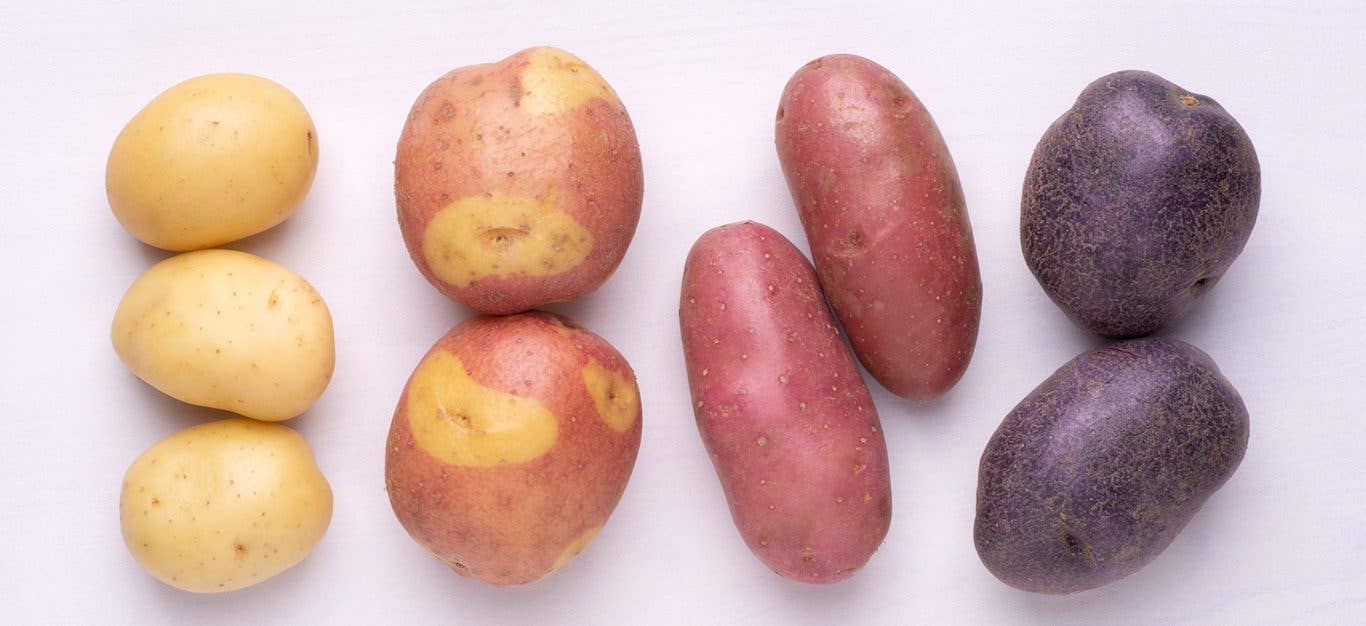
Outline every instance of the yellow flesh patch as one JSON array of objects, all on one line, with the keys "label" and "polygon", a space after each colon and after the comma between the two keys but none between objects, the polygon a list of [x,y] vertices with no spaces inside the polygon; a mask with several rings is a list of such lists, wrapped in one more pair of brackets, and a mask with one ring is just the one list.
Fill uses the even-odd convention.
[{"label": "yellow flesh patch", "polygon": [[592,541],[601,529],[601,525],[587,530],[577,538],[570,542],[560,554],[546,575],[551,574],[561,569],[571,561],[586,548],[588,544]]},{"label": "yellow flesh patch", "polygon": [[596,406],[599,416],[615,431],[621,432],[630,428],[640,410],[638,392],[635,383],[616,371],[607,369],[596,360],[590,360],[589,364],[583,368],[582,373],[585,385]]},{"label": "yellow flesh patch", "polygon": [[420,363],[407,390],[407,416],[414,438],[420,447],[436,459],[456,466],[483,467],[527,462],[543,454],[553,447],[559,431],[555,416],[539,402],[484,386],[472,379],[458,357],[448,351],[437,351]]},{"label": "yellow flesh patch", "polygon": [[561,113],[581,107],[595,97],[614,103],[619,101],[614,91],[598,73],[582,61],[567,52],[554,48],[542,47],[531,50],[528,56],[528,62],[520,77],[521,92],[519,106],[530,115],[540,115]]},{"label": "yellow flesh patch", "polygon": [[576,266],[585,259],[594,244],[592,234],[571,216],[556,207],[554,190],[541,199],[496,194],[463,198],[444,207],[433,216],[423,235],[423,253],[432,271],[442,281],[462,288],[481,278],[512,275],[543,276],[558,274]]}]

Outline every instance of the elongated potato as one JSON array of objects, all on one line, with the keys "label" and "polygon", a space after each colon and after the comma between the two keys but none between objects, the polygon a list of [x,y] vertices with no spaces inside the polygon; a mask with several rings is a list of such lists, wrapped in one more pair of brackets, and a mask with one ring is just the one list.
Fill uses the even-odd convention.
[{"label": "elongated potato", "polygon": [[680,326],[698,427],[715,466],[736,525],[747,545],[765,564],[784,577],[808,583],[828,583],[844,579],[866,563],[886,535],[892,514],[888,463],[877,412],[855,362],[835,327],[811,266],[789,241],[768,227],[751,221],[715,228],[696,242],[686,262],[680,302]]},{"label": "elongated potato", "polygon": [[333,512],[333,495],[304,438],[288,427],[235,417],[188,428],[163,439],[139,456],[126,472],[120,499],[120,525],[127,549],[148,572],[166,584],[192,592],[226,592],[249,586],[281,573],[304,559],[325,534]]},{"label": "elongated potato", "polygon": [[794,74],[783,93],[776,120],[776,143],[780,161],[809,242],[820,282],[861,361],[878,383],[899,396],[921,401],[931,400],[953,386],[966,369],[974,348],[979,324],[982,292],[976,253],[961,186],[951,156],[928,110],[894,74],[869,60],[851,55],[833,55],[810,62]]},{"label": "elongated potato", "polygon": [[399,141],[395,162],[395,192],[400,228],[412,259],[422,273],[440,292],[483,314],[508,314],[578,297],[597,289],[616,269],[633,237],[642,207],[643,181],[640,151],[630,117],[615,91],[594,69],[565,50],[536,46],[497,62],[459,68],[435,80],[413,105]]},{"label": "elongated potato", "polygon": [[459,324],[437,342],[418,365],[404,389],[391,423],[386,456],[386,486],[395,515],[414,539],[459,574],[496,585],[515,585],[537,580],[564,567],[597,536],[622,495],[634,465],[641,437],[641,404],[633,370],[607,341],[561,316],[535,311],[515,316],[474,318]]},{"label": "elongated potato", "polygon": [[251,254],[230,250],[206,250],[176,255],[151,267],[131,285],[118,306],[111,330],[112,343],[121,360],[138,377],[165,393],[187,403],[225,410],[268,422],[289,419],[307,410],[325,390],[333,372],[335,354],[331,315],[319,294],[304,278],[282,266]]}]

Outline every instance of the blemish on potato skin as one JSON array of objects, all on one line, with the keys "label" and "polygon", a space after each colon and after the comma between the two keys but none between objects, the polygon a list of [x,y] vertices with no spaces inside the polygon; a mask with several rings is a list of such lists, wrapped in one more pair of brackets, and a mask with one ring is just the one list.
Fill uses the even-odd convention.
[{"label": "blemish on potato skin", "polygon": [[458,287],[466,287],[481,279],[503,276],[524,276],[545,277],[563,273],[581,264],[593,249],[594,237],[586,228],[559,206],[559,196],[554,190],[539,198],[530,198],[500,194],[488,194],[463,198],[449,204],[432,217],[423,234],[422,252],[431,270],[440,280]]}]

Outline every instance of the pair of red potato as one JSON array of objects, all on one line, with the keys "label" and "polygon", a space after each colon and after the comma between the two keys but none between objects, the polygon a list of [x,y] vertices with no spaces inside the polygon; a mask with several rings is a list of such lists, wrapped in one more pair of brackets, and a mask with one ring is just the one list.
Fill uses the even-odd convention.
[{"label": "pair of red potato", "polygon": [[961,186],[947,147],[930,114],[900,79],[872,61],[849,54],[819,58],[800,69],[787,85],[776,117],[776,140],[779,157],[812,251],[815,267],[777,231],[751,221],[709,230],[695,244],[686,263],[681,292],[680,325],[698,426],[722,483],[736,525],[749,548],[777,574],[806,583],[842,581],[865,564],[883,541],[891,520],[891,495],[887,454],[875,406],[826,303],[833,307],[859,359],[878,382],[898,396],[925,402],[943,393],[962,376],[975,346],[980,314],[981,281]]}]

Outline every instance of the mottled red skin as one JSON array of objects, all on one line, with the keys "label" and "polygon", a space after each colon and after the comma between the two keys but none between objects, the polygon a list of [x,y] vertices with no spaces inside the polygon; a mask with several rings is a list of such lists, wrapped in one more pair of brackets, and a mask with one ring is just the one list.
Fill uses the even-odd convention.
[{"label": "mottled red skin", "polygon": [[596,406],[584,387],[581,371],[590,358],[635,380],[633,371],[623,357],[604,340],[561,316],[537,311],[510,317],[476,317],[455,326],[430,349],[454,352],[479,384],[536,399],[556,414],[560,433],[553,449],[525,463],[485,468],[451,466],[431,456],[415,442],[406,417],[408,389],[400,398],[390,430],[386,450],[386,486],[395,515],[417,542],[460,573],[494,585],[514,585],[534,581],[546,575],[567,544],[588,530],[604,525],[623,493],[636,460],[641,434],[640,415],[624,433],[613,430],[596,414]]},{"label": "mottled red skin", "polygon": [[1005,419],[988,444],[981,459],[974,534],[977,550],[985,566],[1002,581],[1021,590],[1046,593],[1071,593],[1109,584],[1140,569],[1164,550],[1210,496],[1234,473],[1245,453],[1248,439],[1248,413],[1239,395],[1208,355],[1183,341],[1157,338],[1119,342],[1079,355],[1038,386]]},{"label": "mottled red skin", "polygon": [[1101,336],[1120,338],[1148,335],[1184,315],[1216,283],[1241,252],[1257,219],[1260,195],[1260,167],[1251,141],[1238,122],[1210,97],[1188,91],[1150,72],[1124,71],[1107,75],[1088,85],[1071,108],[1050,126],[1036,147],[1027,172],[1022,198],[1020,232],[1025,261],[1051,299],[1078,325]]},{"label": "mottled red skin", "polygon": [[[395,191],[399,224],[411,257],[427,280],[451,299],[484,314],[510,314],[550,303],[575,299],[597,289],[616,270],[633,237],[642,207],[643,177],[639,145],[629,115],[620,102],[596,98],[568,113],[539,116],[520,111],[521,71],[527,64],[527,50],[496,63],[463,67],[443,75],[423,91],[412,108],[399,140],[395,165]],[[546,276],[509,275],[481,278],[462,288],[436,278],[422,252],[422,235],[433,214],[461,197],[499,193],[542,199],[554,187],[557,205],[593,234],[593,247],[582,263],[562,273]]]},{"label": "mottled red skin", "polygon": [[751,221],[714,228],[696,242],[687,260],[681,289],[680,326],[698,428],[720,479],[734,521],[744,541],[759,559],[781,576],[806,583],[830,583],[844,579],[866,563],[885,537],[891,518],[891,494],[887,456],[877,412],[852,355],[841,338],[817,284],[814,271],[798,249],[776,231]]},{"label": "mottled red skin", "polygon": [[964,372],[974,350],[979,325],[982,289],[974,242],[959,179],[947,147],[929,112],[899,78],[874,62],[854,55],[832,55],[810,62],[795,73],[784,90],[776,119],[777,153],[807,236],[821,284],[861,361],[873,377],[893,394],[918,401],[932,400],[954,385]]}]

